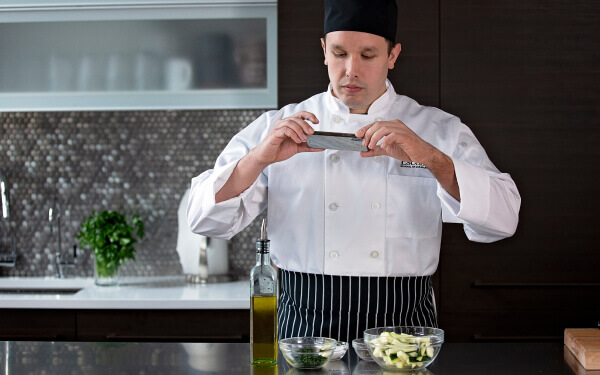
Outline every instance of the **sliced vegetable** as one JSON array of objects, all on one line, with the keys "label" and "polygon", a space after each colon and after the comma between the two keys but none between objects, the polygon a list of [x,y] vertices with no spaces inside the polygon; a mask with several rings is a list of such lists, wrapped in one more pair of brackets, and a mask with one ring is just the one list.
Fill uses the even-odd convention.
[{"label": "sliced vegetable", "polygon": [[431,340],[427,337],[420,337],[402,333],[388,332],[382,332],[380,336],[370,341],[375,347],[373,350],[373,357],[382,358],[383,362],[388,365],[393,365],[399,368],[413,369],[422,367],[431,360],[435,353],[435,349],[431,345]]}]

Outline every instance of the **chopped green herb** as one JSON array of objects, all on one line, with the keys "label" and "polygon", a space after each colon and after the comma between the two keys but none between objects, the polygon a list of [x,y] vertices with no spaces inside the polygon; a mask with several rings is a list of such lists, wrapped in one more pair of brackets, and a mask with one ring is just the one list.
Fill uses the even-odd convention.
[{"label": "chopped green herb", "polygon": [[314,350],[310,348],[305,349],[300,349],[299,352],[304,353],[313,353],[311,354],[301,354],[296,357],[296,366],[303,368],[314,368],[322,366],[328,359],[314,352]]}]

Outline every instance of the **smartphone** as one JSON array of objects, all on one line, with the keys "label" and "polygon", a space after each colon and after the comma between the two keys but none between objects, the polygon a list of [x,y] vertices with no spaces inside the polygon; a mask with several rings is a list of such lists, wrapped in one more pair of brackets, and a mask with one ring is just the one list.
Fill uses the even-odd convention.
[{"label": "smartphone", "polygon": [[315,131],[312,135],[308,135],[307,143],[309,147],[314,148],[355,151],[366,151],[370,150],[366,146],[362,145],[363,138],[357,138],[354,134],[350,133],[328,132]]}]

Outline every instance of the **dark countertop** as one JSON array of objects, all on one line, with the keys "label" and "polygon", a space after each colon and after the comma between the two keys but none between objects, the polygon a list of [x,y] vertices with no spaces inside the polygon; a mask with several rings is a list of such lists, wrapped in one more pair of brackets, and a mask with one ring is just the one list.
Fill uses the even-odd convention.
[{"label": "dark countertop", "polygon": [[[278,367],[269,368],[253,368],[249,363],[249,344],[207,343],[152,343],[106,342],[102,343],[80,342],[48,342],[6,341],[0,343],[0,372],[8,374],[209,374],[259,374],[263,375],[288,374],[402,374],[398,372],[384,371],[373,362],[360,361],[351,347],[341,361],[331,361],[323,371],[301,371],[291,368],[280,354]],[[576,361],[562,343],[445,343],[436,361],[426,371],[412,372],[419,374],[501,375],[538,374],[568,374],[581,373]],[[599,374],[595,371],[585,374]]]}]

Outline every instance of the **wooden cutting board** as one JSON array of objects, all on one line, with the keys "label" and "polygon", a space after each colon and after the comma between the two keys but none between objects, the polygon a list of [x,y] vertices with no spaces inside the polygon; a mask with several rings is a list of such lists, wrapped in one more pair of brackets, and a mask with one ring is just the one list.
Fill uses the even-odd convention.
[{"label": "wooden cutting board", "polygon": [[564,339],[564,343],[578,360],[586,370],[600,370],[600,329],[594,328],[578,328],[576,329],[565,329]]}]

